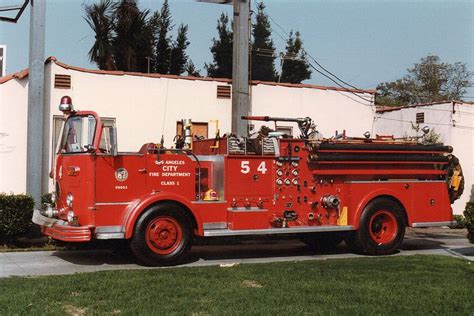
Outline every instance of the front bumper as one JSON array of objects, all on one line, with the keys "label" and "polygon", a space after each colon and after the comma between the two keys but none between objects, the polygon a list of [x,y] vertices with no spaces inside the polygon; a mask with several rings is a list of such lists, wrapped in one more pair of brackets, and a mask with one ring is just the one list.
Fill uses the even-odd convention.
[{"label": "front bumper", "polygon": [[86,226],[69,226],[67,222],[62,220],[52,218],[42,215],[40,211],[35,209],[33,213],[32,222],[40,226],[43,234],[51,237],[54,239],[63,241],[68,242],[86,242],[91,240],[92,236],[91,229]]}]

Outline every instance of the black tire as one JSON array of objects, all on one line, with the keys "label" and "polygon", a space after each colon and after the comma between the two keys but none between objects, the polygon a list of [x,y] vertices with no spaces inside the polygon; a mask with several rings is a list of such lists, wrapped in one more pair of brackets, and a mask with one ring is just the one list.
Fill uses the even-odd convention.
[{"label": "black tire", "polygon": [[165,266],[178,264],[184,260],[191,246],[192,241],[190,220],[186,212],[179,206],[172,203],[162,203],[151,207],[142,214],[135,225],[134,233],[130,242],[130,249],[138,260],[143,264],[149,266]]},{"label": "black tire", "polygon": [[373,255],[386,255],[395,253],[402,243],[404,238],[406,225],[404,211],[398,204],[387,198],[378,198],[368,203],[364,209],[361,216],[358,230],[351,233],[346,239],[346,243],[351,250],[357,253]]},{"label": "black tire", "polygon": [[314,251],[328,251],[336,249],[339,244],[344,240],[344,236],[342,234],[333,232],[329,232],[327,233],[318,233],[307,235],[302,237],[301,240],[303,242],[307,245]]}]

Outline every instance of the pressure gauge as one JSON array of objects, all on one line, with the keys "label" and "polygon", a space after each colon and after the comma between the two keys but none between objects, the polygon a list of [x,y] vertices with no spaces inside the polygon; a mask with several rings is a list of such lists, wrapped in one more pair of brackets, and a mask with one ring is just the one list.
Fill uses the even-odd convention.
[{"label": "pressure gauge", "polygon": [[298,167],[299,165],[298,161],[292,161],[291,165],[294,167]]}]

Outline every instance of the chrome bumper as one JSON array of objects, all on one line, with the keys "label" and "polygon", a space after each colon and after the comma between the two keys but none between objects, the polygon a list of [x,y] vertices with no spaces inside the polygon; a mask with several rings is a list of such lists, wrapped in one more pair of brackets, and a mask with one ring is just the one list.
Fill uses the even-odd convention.
[{"label": "chrome bumper", "polygon": [[48,217],[44,216],[39,210],[35,209],[33,213],[32,220],[32,222],[36,224],[41,226],[52,227],[55,225],[63,225],[63,226],[67,225],[67,222],[62,220]]},{"label": "chrome bumper", "polygon": [[39,210],[35,209],[33,213],[32,222],[40,226],[43,234],[51,237],[58,240],[69,242],[86,242],[91,240],[92,235],[90,227],[84,226],[69,226],[67,222],[59,219],[56,219],[44,216]]}]

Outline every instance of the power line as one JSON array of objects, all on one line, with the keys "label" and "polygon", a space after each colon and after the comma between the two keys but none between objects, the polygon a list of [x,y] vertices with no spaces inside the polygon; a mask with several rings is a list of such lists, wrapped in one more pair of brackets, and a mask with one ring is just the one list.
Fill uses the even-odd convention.
[{"label": "power line", "polygon": [[[418,106],[415,104],[410,106],[411,105],[400,107],[395,107],[394,111],[395,110],[399,110],[412,108],[413,109],[419,109],[431,111],[445,112],[449,112],[453,114],[460,113],[467,115],[474,115],[474,113],[458,110],[437,109],[433,108],[431,108],[422,106]],[[390,109],[386,109],[386,110],[390,111]],[[447,104],[449,101],[446,103]]]},{"label": "power line", "polygon": [[[365,98],[359,94],[352,91],[335,80],[328,75],[316,68],[311,62],[306,59],[300,58],[295,54],[281,53],[279,57],[283,59],[295,60],[299,60],[304,61],[312,68],[318,73],[323,76],[330,80],[334,83],[341,88],[346,90],[346,92],[350,93],[359,98],[369,103],[370,104],[366,104],[359,102],[352,98],[346,95],[341,93],[343,95],[350,98],[350,99],[366,106],[372,106],[373,100]],[[348,84],[330,72],[326,69],[319,63],[303,48],[302,50],[308,57],[309,55],[314,62],[321,68],[325,71],[329,73],[333,76],[340,81],[356,90],[362,91],[362,90],[352,85]],[[269,15],[267,15],[289,38],[290,35],[284,28]],[[272,28],[271,30],[275,33],[286,43],[286,39],[278,31]],[[275,53],[274,55],[275,50],[274,49],[271,56],[265,55],[259,55],[265,57],[275,58]],[[272,50],[268,49],[264,49],[271,52]]]},{"label": "power line", "polygon": [[[361,90],[353,85],[341,79],[336,75],[323,66],[307,51],[303,48],[302,47],[302,51],[308,55],[310,59],[312,59],[316,64],[317,65],[326,72],[341,82],[346,85],[349,86],[354,89]],[[289,37],[290,35],[278,22],[269,15],[267,14],[268,17]]]},{"label": "power line", "polygon": [[[261,54],[257,53],[256,55],[258,56],[272,58],[280,57],[282,59],[289,60],[293,60],[306,61],[310,67],[311,67],[317,72],[323,76],[327,78],[343,89],[345,89],[347,93],[348,92],[356,96],[369,103],[370,104],[366,104],[361,102],[341,93],[339,93],[343,95],[358,103],[362,104],[366,106],[372,106],[372,100],[367,99],[352,91],[348,90],[348,88],[343,86],[336,81],[319,70],[315,67],[308,61],[296,56],[295,54],[285,54],[281,53],[280,55],[274,54],[276,53],[268,54]],[[253,50],[258,52],[258,49],[253,49]],[[289,55],[294,55],[294,57],[288,56]]]},{"label": "power line", "polygon": [[[461,125],[456,125],[455,123],[451,124],[443,123],[435,123],[425,122],[422,124],[430,125],[449,126],[460,128],[469,129],[474,129],[474,127]],[[378,116],[376,116],[375,119],[379,119],[395,121],[404,122],[413,124],[413,121],[403,120],[399,119],[389,118]]]},{"label": "power line", "polygon": [[[340,82],[354,89],[359,90],[363,90],[343,80],[323,66],[306,50],[302,47],[302,52],[306,54],[317,66]],[[285,34],[290,38],[290,33],[287,32],[272,16],[267,13],[268,18]],[[308,61],[307,61],[310,66],[317,72],[325,77],[329,79],[340,87],[345,88],[334,80],[317,69]],[[274,29],[272,29],[285,43],[286,39]],[[364,98],[358,94],[352,93],[358,97],[368,102],[373,102]],[[468,115],[472,115],[472,113],[461,111],[455,111],[458,112],[463,113]],[[462,98],[474,99],[474,96],[465,96]],[[449,111],[451,110],[438,110],[440,111]],[[432,110],[437,110],[439,109],[429,109]]]},{"label": "power line", "polygon": [[[362,91],[362,89],[356,87],[348,83],[341,79],[337,76],[329,71],[324,67],[308,52],[302,47],[302,51],[313,60],[323,71],[321,71],[314,66],[311,62],[307,60],[303,60],[309,64],[316,72],[325,77],[334,83],[338,86],[344,89],[347,89],[347,92],[354,94],[357,97],[367,102],[372,103],[372,100],[367,99],[360,95],[351,91],[346,87],[342,85],[338,82],[336,80],[338,80],[344,84],[356,90]],[[289,37],[290,35],[279,23],[268,14],[267,15],[271,21],[272,21]],[[276,33],[285,43],[286,39],[276,30],[272,28],[272,31]],[[335,80],[328,75],[323,72],[324,71],[328,73],[335,78],[337,79]]]}]

